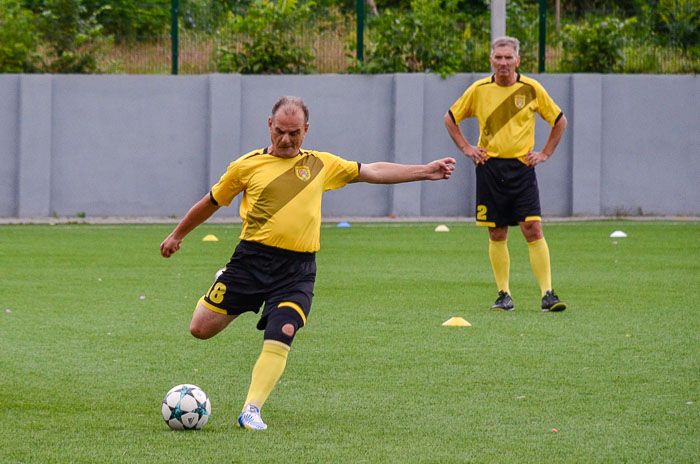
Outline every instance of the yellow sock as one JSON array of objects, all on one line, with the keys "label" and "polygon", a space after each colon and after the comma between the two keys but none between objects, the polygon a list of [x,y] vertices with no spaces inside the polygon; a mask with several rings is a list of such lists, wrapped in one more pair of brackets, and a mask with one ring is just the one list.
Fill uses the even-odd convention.
[{"label": "yellow sock", "polygon": [[543,238],[528,243],[528,246],[531,266],[541,289],[541,295],[544,296],[545,292],[551,289],[551,277],[550,256],[548,246],[543,236]]},{"label": "yellow sock", "polygon": [[509,276],[510,260],[507,245],[507,240],[501,241],[495,241],[489,240],[489,255],[494,275],[499,291],[510,293],[509,286]]},{"label": "yellow sock", "polygon": [[261,409],[266,400],[284,371],[290,347],[283,343],[272,340],[265,340],[262,351],[253,369],[251,382],[244,408],[251,404]]}]

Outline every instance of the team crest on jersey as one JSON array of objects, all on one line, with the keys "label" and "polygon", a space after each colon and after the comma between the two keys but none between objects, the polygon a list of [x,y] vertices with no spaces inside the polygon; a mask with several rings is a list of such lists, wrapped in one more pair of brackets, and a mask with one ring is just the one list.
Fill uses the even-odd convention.
[{"label": "team crest on jersey", "polygon": [[517,108],[521,109],[525,106],[525,102],[526,100],[525,95],[516,95],[514,99],[515,100],[515,104],[517,107]]},{"label": "team crest on jersey", "polygon": [[296,166],[295,169],[296,176],[301,180],[305,182],[309,180],[311,176],[311,172],[309,167],[305,166],[301,165],[303,166]]}]

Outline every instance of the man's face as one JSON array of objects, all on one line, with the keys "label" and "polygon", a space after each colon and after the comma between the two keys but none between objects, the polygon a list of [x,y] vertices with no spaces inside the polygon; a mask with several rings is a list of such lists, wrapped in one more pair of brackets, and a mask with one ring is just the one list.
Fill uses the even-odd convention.
[{"label": "man's face", "polygon": [[274,116],[268,119],[272,146],[272,154],[280,157],[289,158],[296,156],[299,152],[301,146],[309,126],[305,121],[303,109],[295,106],[289,105],[278,109]]},{"label": "man's face", "polygon": [[500,46],[495,48],[491,57],[490,60],[493,70],[497,77],[508,78],[512,77],[520,63],[520,57],[516,57],[514,49],[509,46]]}]

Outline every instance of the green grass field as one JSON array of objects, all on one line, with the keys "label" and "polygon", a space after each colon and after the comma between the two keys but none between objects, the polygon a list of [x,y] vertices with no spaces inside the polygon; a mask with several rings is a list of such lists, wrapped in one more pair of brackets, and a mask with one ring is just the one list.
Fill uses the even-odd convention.
[{"label": "green grass field", "polygon": [[[688,463],[700,460],[700,222],[601,221],[544,224],[552,258],[555,291],[570,305],[563,314],[540,313],[538,290],[520,231],[510,231],[511,287],[517,310],[512,313],[490,312],[496,293],[488,260],[486,231],[466,222],[450,224],[450,233],[434,233],[435,224],[356,224],[347,229],[324,225],[314,304],[308,324],[297,336],[283,377],[263,409],[267,432],[247,432],[234,427],[263,338],[253,314],[244,315],[216,338],[203,342],[188,335],[188,322],[195,304],[236,245],[239,225],[205,224],[193,232],[173,259],[161,259],[157,248],[173,225],[34,225],[0,226],[0,463],[172,463],[176,462],[343,463]],[[161,418],[160,404],[167,389],[184,382],[199,384],[209,395],[214,409],[209,424],[200,432],[171,432]],[[452,316],[463,316],[473,327],[441,327]],[[622,228],[629,236],[614,243],[608,234]],[[220,242],[201,242],[209,232],[220,237]]]}]

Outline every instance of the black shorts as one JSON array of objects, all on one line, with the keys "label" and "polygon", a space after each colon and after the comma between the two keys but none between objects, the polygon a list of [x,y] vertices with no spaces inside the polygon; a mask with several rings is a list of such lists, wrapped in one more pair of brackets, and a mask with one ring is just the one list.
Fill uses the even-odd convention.
[{"label": "black shorts", "polygon": [[495,227],[513,226],[524,221],[541,220],[541,212],[538,185],[534,167],[528,166],[517,159],[508,159],[490,158],[487,162],[476,166],[476,225]]},{"label": "black shorts", "polygon": [[238,245],[225,269],[200,302],[209,309],[222,314],[237,315],[247,312],[258,313],[264,302],[263,312],[257,328],[264,331],[269,313],[277,308],[289,308],[298,320],[300,328],[304,325],[311,308],[316,273],[315,254],[291,251],[242,240]]}]

